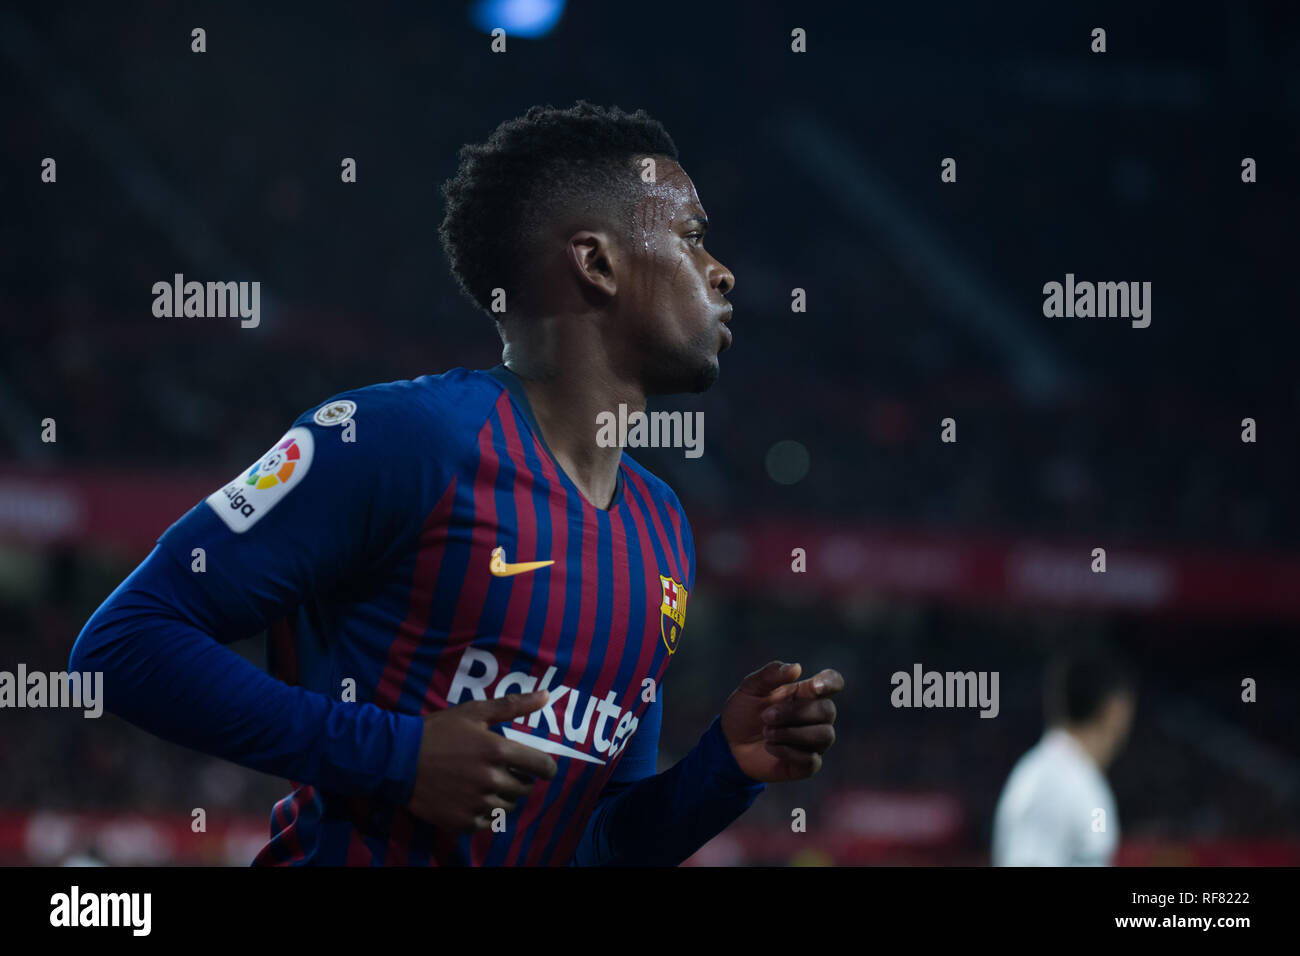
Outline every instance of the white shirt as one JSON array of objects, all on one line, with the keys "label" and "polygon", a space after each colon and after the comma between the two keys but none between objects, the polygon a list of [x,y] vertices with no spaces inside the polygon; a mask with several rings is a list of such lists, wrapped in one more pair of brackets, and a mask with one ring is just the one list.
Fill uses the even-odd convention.
[{"label": "white shirt", "polygon": [[1119,823],[1113,795],[1104,775],[1082,747],[1065,729],[1052,729],[1016,763],[1004,787],[995,812],[992,860],[994,866],[1108,866],[1118,845]]}]

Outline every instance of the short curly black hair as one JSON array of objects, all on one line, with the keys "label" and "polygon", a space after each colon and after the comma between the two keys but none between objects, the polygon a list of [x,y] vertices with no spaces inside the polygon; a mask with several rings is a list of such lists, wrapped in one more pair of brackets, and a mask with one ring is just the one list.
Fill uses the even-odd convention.
[{"label": "short curly black hair", "polygon": [[526,277],[526,265],[540,227],[577,208],[602,210],[631,224],[635,201],[643,194],[639,161],[648,156],[678,159],[676,146],[663,126],[641,109],[629,114],[617,107],[603,108],[578,99],[572,107],[532,106],[523,116],[501,123],[484,143],[462,145],[458,172],[442,186],[447,208],[438,233],[457,284],[472,301],[490,315],[493,289],[504,288],[508,303],[513,301]]}]

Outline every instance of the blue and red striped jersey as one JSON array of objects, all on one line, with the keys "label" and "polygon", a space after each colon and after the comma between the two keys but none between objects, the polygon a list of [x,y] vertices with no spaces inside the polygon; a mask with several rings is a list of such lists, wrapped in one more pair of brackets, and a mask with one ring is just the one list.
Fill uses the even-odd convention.
[{"label": "blue and red striped jersey", "polygon": [[[362,797],[320,781],[298,786],[273,809],[272,836],[255,863],[353,865],[555,864],[569,862],[605,786],[654,774],[663,675],[678,648],[696,572],[691,528],[673,490],[624,454],[610,510],[593,507],[558,466],[542,437],[519,380],[502,365],[489,371],[460,370],[348,391],[303,414],[264,457],[173,524],[158,541],[161,549],[188,566],[202,554],[200,617],[223,642],[269,625],[269,672],[285,682],[329,697],[340,706],[374,707],[398,715],[388,788]],[[544,688],[550,691],[546,707],[498,728],[505,736],[553,754],[560,770],[507,815],[504,833],[442,834],[404,809],[413,784],[421,714],[469,701]]]}]

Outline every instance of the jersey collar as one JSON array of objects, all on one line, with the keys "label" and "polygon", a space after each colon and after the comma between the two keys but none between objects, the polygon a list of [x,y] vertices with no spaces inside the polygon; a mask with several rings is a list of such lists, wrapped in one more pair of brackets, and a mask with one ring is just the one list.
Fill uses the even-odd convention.
[{"label": "jersey collar", "polygon": [[[503,364],[499,364],[493,368],[486,370],[486,374],[492,377],[508,391],[543,449],[552,460],[558,473],[580,498],[582,497],[563,470],[548,446],[534,414],[522,382],[516,374]],[[622,463],[620,459],[615,491],[608,510],[612,511],[621,505],[624,495],[624,480]]]}]

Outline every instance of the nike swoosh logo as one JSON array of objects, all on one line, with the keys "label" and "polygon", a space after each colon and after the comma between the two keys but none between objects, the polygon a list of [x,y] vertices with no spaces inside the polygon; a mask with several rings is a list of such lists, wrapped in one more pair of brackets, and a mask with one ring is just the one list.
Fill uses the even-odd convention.
[{"label": "nike swoosh logo", "polygon": [[505,560],[504,548],[498,547],[491,552],[490,563],[490,570],[493,575],[499,577],[508,577],[536,570],[554,564],[554,560],[528,562],[508,563]]},{"label": "nike swoosh logo", "polygon": [[510,727],[506,726],[501,728],[503,735],[510,739],[535,749],[558,756],[564,756],[601,765],[607,762],[583,752],[556,742],[520,731]]}]

